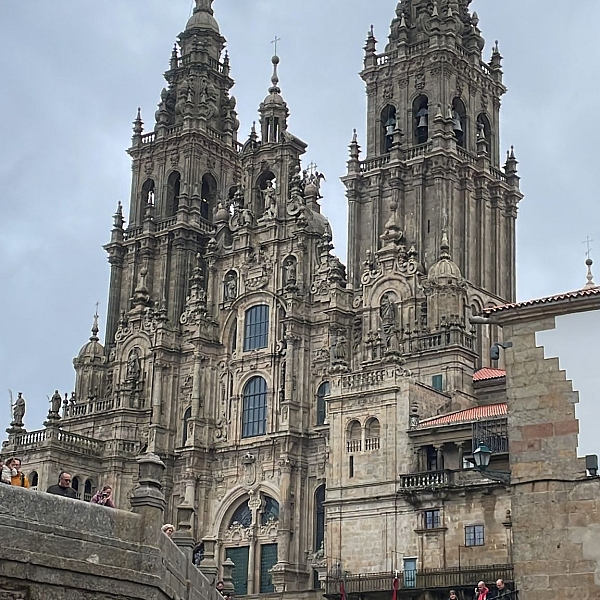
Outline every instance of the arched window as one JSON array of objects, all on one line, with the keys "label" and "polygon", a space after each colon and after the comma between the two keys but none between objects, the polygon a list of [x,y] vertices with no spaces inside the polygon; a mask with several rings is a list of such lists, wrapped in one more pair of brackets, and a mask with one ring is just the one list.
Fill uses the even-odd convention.
[{"label": "arched window", "polygon": [[189,435],[189,422],[191,418],[192,412],[191,407],[188,407],[185,412],[183,418],[183,425],[182,442],[182,446],[185,446],[187,443]]},{"label": "arched window", "polygon": [[326,418],[326,397],[330,395],[330,386],[329,382],[324,382],[318,387],[317,398],[317,425],[324,425]]},{"label": "arched window", "polygon": [[266,495],[264,498],[265,503],[262,511],[261,520],[261,525],[266,525],[270,521],[277,521],[279,518],[279,503],[274,499]]},{"label": "arched window", "polygon": [[39,479],[38,474],[35,470],[29,474],[28,478],[30,483],[31,488],[37,489]]},{"label": "arched window", "polygon": [[315,495],[315,536],[314,551],[317,552],[322,549],[324,544],[325,524],[325,506],[324,508],[326,485],[322,485],[317,488]]},{"label": "arched window", "polygon": [[429,117],[428,98],[423,95],[419,95],[415,100],[413,104],[414,137],[415,144],[422,144],[427,142],[429,135]]},{"label": "arched window", "polygon": [[212,220],[213,211],[216,205],[216,201],[218,189],[217,182],[211,174],[207,173],[202,177],[201,196],[201,216],[208,221]]},{"label": "arched window", "polygon": [[477,117],[478,133],[478,140],[483,133],[484,138],[488,143],[488,148],[491,147],[492,139],[492,131],[491,127],[490,122],[486,115],[482,113]]},{"label": "arched window", "polygon": [[87,479],[85,482],[84,489],[84,501],[89,502],[90,502],[93,494],[93,485],[91,480]]},{"label": "arched window", "polygon": [[362,436],[361,425],[359,421],[353,419],[348,426],[347,431],[347,452],[351,453],[361,451],[362,449]]},{"label": "arched window", "polygon": [[383,110],[381,114],[382,138],[382,152],[386,153],[390,152],[392,145],[397,122],[396,109],[393,105],[387,105]]},{"label": "arched window", "polygon": [[181,176],[179,172],[175,171],[169,175],[167,183],[166,217],[175,216],[179,208],[179,204],[181,185]]},{"label": "arched window", "polygon": [[246,385],[244,389],[243,398],[242,431],[242,437],[247,438],[266,434],[267,409],[267,385],[265,380],[261,377],[253,377]]},{"label": "arched window", "polygon": [[269,315],[269,307],[266,305],[257,305],[247,310],[245,314],[244,335],[244,352],[268,347]]},{"label": "arched window", "polygon": [[76,476],[74,476],[73,478],[72,476],[71,487],[77,492],[77,496],[80,497],[79,486],[80,488],[80,478]]},{"label": "arched window", "polygon": [[155,191],[156,187],[153,179],[149,178],[144,182],[142,186],[139,205],[138,210],[138,220],[139,222],[143,221],[146,209],[147,204],[151,204],[154,205],[155,201]]},{"label": "arched window", "polygon": [[467,124],[466,123],[466,110],[464,104],[460,98],[454,98],[452,105],[452,112],[453,130],[456,140],[458,146],[465,147],[466,145],[466,137],[465,133]]},{"label": "arched window", "polygon": [[365,429],[365,451],[374,450],[378,450],[380,446],[380,421],[376,418],[372,418],[367,421]]},{"label": "arched window", "polygon": [[230,526],[231,526],[237,523],[245,527],[250,527],[252,523],[252,513],[249,507],[248,500],[247,500],[239,506],[234,512],[230,521]]}]

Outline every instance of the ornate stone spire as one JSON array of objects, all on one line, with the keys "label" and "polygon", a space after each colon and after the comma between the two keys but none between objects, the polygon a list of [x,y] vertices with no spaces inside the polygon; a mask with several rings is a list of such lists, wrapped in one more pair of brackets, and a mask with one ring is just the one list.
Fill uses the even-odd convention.
[{"label": "ornate stone spire", "polygon": [[[262,143],[278,142],[283,131],[287,130],[287,118],[289,114],[288,108],[286,103],[281,95],[281,90],[279,83],[278,67],[280,62],[279,56],[275,53],[271,60],[273,65],[273,73],[271,79],[271,86],[269,89],[269,94],[260,105],[259,110],[261,117]],[[276,37],[274,43],[279,40]]]},{"label": "ornate stone spire", "polygon": [[93,325],[91,330],[92,336],[90,337],[90,341],[93,342],[99,342],[99,336],[98,338],[99,328],[98,321],[99,317],[98,312],[98,302],[96,305],[96,309],[94,317]]},{"label": "ornate stone spire", "polygon": [[587,275],[586,277],[587,281],[584,287],[584,289],[596,288],[597,287],[593,280],[592,268],[593,262],[591,258],[591,243],[594,241],[588,237],[583,243],[587,245],[586,255],[587,257],[586,261],[587,271]]},{"label": "ornate stone spire", "polygon": [[589,257],[586,261],[587,269],[587,275],[586,277],[587,281],[584,287],[586,289],[593,288],[597,287],[593,280],[593,276],[591,268],[593,264],[593,260]]}]

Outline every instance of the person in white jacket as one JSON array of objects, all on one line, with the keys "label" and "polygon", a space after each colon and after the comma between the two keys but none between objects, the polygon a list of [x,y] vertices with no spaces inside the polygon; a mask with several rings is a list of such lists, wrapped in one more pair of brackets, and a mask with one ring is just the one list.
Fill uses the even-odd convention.
[{"label": "person in white jacket", "polygon": [[5,465],[3,460],[0,457],[0,482],[3,483],[11,485],[11,469],[7,466]]}]

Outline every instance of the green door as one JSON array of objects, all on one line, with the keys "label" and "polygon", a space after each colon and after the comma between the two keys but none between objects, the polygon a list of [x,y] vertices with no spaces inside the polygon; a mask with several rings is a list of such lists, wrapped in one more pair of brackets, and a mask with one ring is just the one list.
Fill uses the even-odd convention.
[{"label": "green door", "polygon": [[269,572],[272,567],[277,563],[277,544],[265,544],[261,546],[260,593],[267,593],[274,592],[274,587],[271,581],[271,575]]},{"label": "green door", "polygon": [[249,547],[241,547],[239,548],[226,548],[226,558],[229,558],[234,563],[233,578],[233,582],[236,596],[248,594],[248,571]]}]

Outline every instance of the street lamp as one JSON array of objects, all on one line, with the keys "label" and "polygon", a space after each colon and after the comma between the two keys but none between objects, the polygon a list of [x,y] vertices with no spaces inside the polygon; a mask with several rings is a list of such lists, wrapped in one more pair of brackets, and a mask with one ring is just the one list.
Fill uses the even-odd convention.
[{"label": "street lamp", "polygon": [[476,468],[481,474],[490,479],[503,483],[507,485],[510,484],[510,472],[498,471],[488,469],[490,463],[492,452],[487,445],[480,441],[478,448],[473,453],[473,460]]}]

